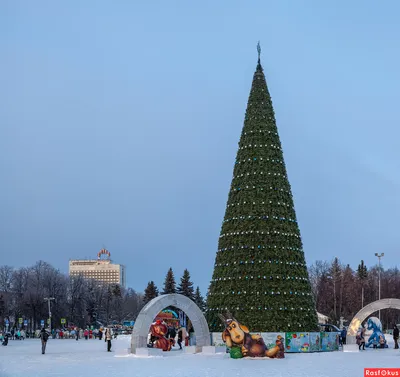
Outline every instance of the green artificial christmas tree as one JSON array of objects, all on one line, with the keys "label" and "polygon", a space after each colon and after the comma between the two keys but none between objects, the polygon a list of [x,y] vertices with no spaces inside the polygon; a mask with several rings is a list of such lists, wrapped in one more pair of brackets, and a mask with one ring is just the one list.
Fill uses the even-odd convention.
[{"label": "green artificial christmas tree", "polygon": [[175,279],[172,268],[170,268],[167,273],[164,284],[164,286],[162,294],[171,294],[176,293],[176,284]]},{"label": "green artificial christmas tree", "polygon": [[207,303],[207,317],[211,331],[221,332],[224,326],[217,314],[230,313],[253,332],[298,331],[311,331],[318,330],[318,322],[299,229],[296,217],[291,189],[288,179],[271,99],[267,86],[260,60],[260,48],[258,44],[259,57],[256,71],[254,75],[238,150],[224,219],[221,231],[212,280],[210,285]]},{"label": "green artificial christmas tree", "polygon": [[179,285],[177,289],[177,293],[181,294],[193,300],[194,300],[194,292],[193,283],[191,280],[189,270],[185,269]]}]

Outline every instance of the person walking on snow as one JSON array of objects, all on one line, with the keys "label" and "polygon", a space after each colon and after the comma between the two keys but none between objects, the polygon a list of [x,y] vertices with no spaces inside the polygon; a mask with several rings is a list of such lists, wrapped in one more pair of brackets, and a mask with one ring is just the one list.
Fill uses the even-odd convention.
[{"label": "person walking on snow", "polygon": [[185,340],[187,336],[186,329],[185,327],[181,327],[178,331],[178,341],[179,349],[182,350],[182,342]]},{"label": "person walking on snow", "polygon": [[49,335],[45,329],[46,328],[42,328],[42,329],[40,333],[41,342],[42,346],[42,354],[45,354],[46,347],[49,336]]},{"label": "person walking on snow", "polygon": [[396,324],[394,325],[393,334],[393,340],[394,338],[395,347],[393,348],[398,349],[399,347],[398,343],[399,335],[399,330]]},{"label": "person walking on snow", "polygon": [[346,340],[347,332],[346,328],[343,328],[341,332],[341,339],[342,345],[345,345],[346,344]]},{"label": "person walking on snow", "polygon": [[112,330],[110,328],[106,328],[105,331],[105,335],[104,333],[105,338],[105,342],[107,342],[107,352],[111,352],[112,342],[111,344],[112,338]]},{"label": "person walking on snow", "polygon": [[358,334],[357,335],[357,343],[359,346],[359,350],[361,350],[361,346],[364,351],[365,349],[365,328],[361,327]]}]

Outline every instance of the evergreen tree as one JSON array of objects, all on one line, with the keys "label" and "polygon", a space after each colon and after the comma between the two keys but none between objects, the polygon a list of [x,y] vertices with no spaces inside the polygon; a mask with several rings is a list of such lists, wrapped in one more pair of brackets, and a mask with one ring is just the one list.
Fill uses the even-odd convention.
[{"label": "evergreen tree", "polygon": [[194,300],[194,294],[193,281],[192,283],[190,279],[190,275],[189,270],[185,269],[179,285],[177,289],[177,293],[181,294],[193,300]]},{"label": "evergreen tree", "polygon": [[361,307],[365,306],[364,305],[364,282],[366,278],[367,280],[368,275],[368,271],[366,266],[365,265],[363,260],[360,261],[362,262],[358,265],[357,272],[357,276],[359,280],[361,283]]},{"label": "evergreen tree", "polygon": [[145,304],[146,304],[153,299],[159,295],[159,293],[154,281],[150,281],[147,286],[145,290],[143,300]]},{"label": "evergreen tree", "polygon": [[176,284],[175,279],[172,268],[170,268],[167,273],[164,284],[164,288],[162,294],[171,294],[176,293]]},{"label": "evergreen tree", "polygon": [[211,285],[207,303],[207,317],[211,331],[221,331],[223,325],[218,317],[219,313],[224,314],[231,313],[252,331],[310,331],[318,329],[318,322],[299,229],[296,217],[290,183],[288,179],[271,99],[259,57],[252,84],[243,127],[233,173],[224,220],[222,226]]},{"label": "evergreen tree", "polygon": [[196,304],[200,309],[203,313],[205,310],[205,302],[203,297],[201,294],[199,286],[197,286],[197,287],[194,294],[194,301]]},{"label": "evergreen tree", "polygon": [[339,317],[337,310],[337,303],[338,283],[339,283],[341,279],[342,269],[339,261],[337,257],[335,257],[331,265],[329,272],[329,276],[332,282],[332,286],[333,300],[334,305],[333,312],[331,313],[331,317],[335,323],[338,321]]}]

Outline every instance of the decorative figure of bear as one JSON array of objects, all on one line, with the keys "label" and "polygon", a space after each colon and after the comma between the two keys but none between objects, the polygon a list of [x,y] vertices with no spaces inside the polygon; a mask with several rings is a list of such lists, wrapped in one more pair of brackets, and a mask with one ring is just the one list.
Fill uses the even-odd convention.
[{"label": "decorative figure of bear", "polygon": [[372,346],[375,348],[388,348],[388,346],[384,335],[382,331],[382,324],[378,317],[370,317],[367,322],[367,326],[368,330],[373,330],[373,334],[369,337],[368,341],[365,345],[365,347],[369,347]]},{"label": "decorative figure of bear", "polygon": [[163,350],[164,351],[170,351],[172,347],[174,342],[173,339],[167,339],[166,336],[168,332],[168,326],[164,323],[159,320],[157,320],[157,321],[151,324],[150,329],[151,337],[153,345],[153,348],[158,348]]},{"label": "decorative figure of bear", "polygon": [[[261,335],[255,334],[250,334],[249,329],[243,325],[231,315],[229,313],[227,318],[222,315],[219,315],[220,319],[224,322],[225,328],[224,332],[222,334],[222,340],[224,341],[228,348],[240,348],[243,357],[259,357],[280,358],[284,358],[284,347],[281,336],[277,336],[276,345],[270,349],[268,349]],[[238,358],[237,354],[234,358]]]}]

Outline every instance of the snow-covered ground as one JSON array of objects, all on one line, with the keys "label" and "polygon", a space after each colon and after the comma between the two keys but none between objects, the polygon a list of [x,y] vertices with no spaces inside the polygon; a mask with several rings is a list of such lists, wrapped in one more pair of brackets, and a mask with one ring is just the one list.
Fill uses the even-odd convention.
[{"label": "snow-covered ground", "polygon": [[215,355],[195,355],[185,354],[177,350],[172,351],[165,357],[140,358],[127,353],[130,342],[130,337],[123,337],[113,342],[113,353],[106,353],[106,342],[97,340],[49,340],[46,354],[42,356],[40,340],[10,341],[7,347],[0,346],[0,377],[48,377],[52,376],[85,377],[189,377],[227,377],[242,376],[251,377],[255,376],[292,377],[317,377],[364,376],[364,367],[384,367],[389,368],[400,367],[400,350],[394,350],[392,343],[389,350],[370,350],[354,353],[333,352],[329,353],[301,354],[286,354],[286,358],[282,360],[267,359],[263,360],[242,359],[238,360],[230,359],[228,355],[219,354]]}]

